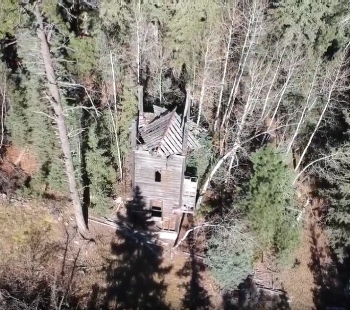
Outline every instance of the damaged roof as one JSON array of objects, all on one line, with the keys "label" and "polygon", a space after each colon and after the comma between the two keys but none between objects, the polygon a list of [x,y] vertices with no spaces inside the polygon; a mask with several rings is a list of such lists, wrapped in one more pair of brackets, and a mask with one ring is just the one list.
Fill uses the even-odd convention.
[{"label": "damaged roof", "polygon": [[[140,128],[140,133],[145,145],[149,151],[155,151],[158,155],[166,156],[178,154],[182,154],[182,148],[184,132],[182,125],[181,117],[177,114],[175,110],[169,111],[162,107],[154,106],[154,114],[155,118]],[[190,129],[193,128],[193,121],[188,121],[187,124],[188,131],[187,144],[187,151],[191,151],[200,147],[200,146]]]}]

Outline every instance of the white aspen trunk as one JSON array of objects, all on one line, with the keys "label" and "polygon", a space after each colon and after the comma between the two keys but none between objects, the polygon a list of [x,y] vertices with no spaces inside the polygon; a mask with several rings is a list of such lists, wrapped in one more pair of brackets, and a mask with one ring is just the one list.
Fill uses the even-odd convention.
[{"label": "white aspen trunk", "polygon": [[276,78],[278,74],[281,62],[284,55],[285,47],[284,49],[281,56],[279,60],[279,62],[274,74],[272,81],[271,81],[269,89],[265,99],[261,116],[262,120],[264,117],[264,116],[266,109],[268,101],[270,97],[270,94],[274,84]]},{"label": "white aspen trunk", "polygon": [[[235,76],[235,77],[228,101],[227,106],[224,113],[221,125],[221,128],[224,128],[229,113],[228,110],[232,111],[231,105],[233,106],[238,90],[238,87],[242,76],[242,72],[241,68],[244,67],[245,64],[248,57],[249,52],[249,48],[248,47],[248,51],[245,55],[245,59],[244,57],[243,65],[240,59],[239,64],[237,72]],[[242,51],[241,58],[243,57],[246,46],[246,42],[248,38],[248,33],[247,31],[246,37]],[[248,30],[248,32],[250,28],[250,24]]]},{"label": "white aspen trunk", "polygon": [[334,153],[336,154],[331,154],[317,159],[313,161],[304,167],[298,174],[295,178],[293,182],[293,186],[296,182],[305,171],[311,166],[320,161],[333,157],[338,155],[338,153]]},{"label": "white aspen trunk", "polygon": [[37,5],[35,9],[35,12],[37,20],[37,35],[40,41],[40,49],[45,69],[46,77],[48,82],[47,87],[50,97],[50,101],[55,114],[55,119],[57,124],[60,142],[61,142],[61,147],[64,157],[66,172],[68,179],[69,189],[74,209],[76,221],[79,233],[84,236],[88,228],[84,218],[83,212],[76,181],[71,152],[62,105],[59,88],[56,80],[55,73],[49,47],[45,33],[44,24],[42,16]]},{"label": "white aspen trunk", "polygon": [[7,76],[5,73],[4,90],[2,96],[3,97],[1,109],[1,134],[0,145],[0,149],[2,148],[4,139],[4,123],[6,111],[6,94],[7,80]]},{"label": "white aspen trunk", "polygon": [[218,170],[227,158],[231,157],[229,156],[235,157],[236,153],[240,146],[240,138],[248,116],[250,109],[251,105],[250,100],[248,100],[245,106],[244,112],[241,118],[241,122],[239,124],[237,134],[235,139],[234,144],[230,151],[227,152],[217,163],[213,168],[210,173],[201,189],[196,205],[197,210],[200,207],[203,197],[207,190],[209,186],[210,182]]},{"label": "white aspen trunk", "polygon": [[[214,127],[213,128],[214,132],[216,131],[219,119],[220,111],[221,110],[223,94],[226,77],[227,68],[228,64],[228,60],[230,55],[230,51],[232,39],[233,27],[233,21],[232,19],[229,31],[229,35],[228,42],[226,48],[226,53],[225,58],[224,69],[222,77],[220,91],[218,105],[215,117]],[[207,47],[207,52],[208,50],[208,45]]]},{"label": "white aspen trunk", "polygon": [[201,204],[203,197],[207,190],[209,186],[210,182],[218,170],[227,158],[232,155],[233,156],[236,152],[238,148],[238,145],[235,145],[232,149],[223,156],[216,164],[211,171],[204,184],[199,194],[199,196],[196,205],[196,209],[198,210]]},{"label": "white aspen trunk", "polygon": [[[256,104],[260,91],[256,92],[256,89],[260,88],[264,81],[260,82],[260,87],[259,84],[259,79],[258,81],[259,73],[259,66],[258,61],[253,64],[250,72],[251,82],[250,80],[249,92],[244,110],[243,119],[243,123],[238,123],[238,130],[236,135],[237,137],[241,135],[243,130],[243,126],[246,118],[248,114],[253,112],[256,106]],[[227,137],[230,124],[227,120],[225,128],[221,142],[220,149],[220,154],[222,154]],[[232,169],[232,166],[235,155],[233,155],[231,161],[230,165],[230,169]],[[235,105],[232,105],[232,109],[233,107]]]},{"label": "white aspen trunk", "polygon": [[138,3],[138,12],[136,18],[136,25],[137,43],[137,54],[136,58],[137,66],[137,82],[139,86],[140,84],[140,76],[141,58],[141,42],[140,33],[140,20],[139,20],[141,13],[141,0],[139,0]]},{"label": "white aspen trunk", "polygon": [[109,110],[111,117],[115,138],[117,150],[118,163],[121,181],[123,180],[123,176],[121,158],[120,147],[119,145],[118,130],[117,115],[114,115],[117,114],[117,104],[116,85],[114,68],[113,59],[111,51],[110,52],[110,60],[112,73],[113,83],[113,87],[114,105],[114,114],[113,114],[111,110],[110,106],[108,103]]},{"label": "white aspen trunk", "polygon": [[[208,38],[206,46],[206,50],[204,58],[204,68],[203,77],[201,85],[201,89],[199,101],[198,111],[197,126],[199,126],[201,114],[206,90],[206,83],[208,71],[208,63],[209,45],[209,38]],[[214,123],[214,127],[215,129],[215,125]]]},{"label": "white aspen trunk", "polygon": [[[251,102],[254,101],[253,93],[254,91],[254,86],[252,85],[247,101],[241,123],[240,123],[238,128],[237,137],[235,143],[239,143],[240,141],[240,137],[243,131],[243,126],[244,128],[245,121],[250,111],[252,113],[254,110],[255,106],[256,105],[252,106]],[[227,174],[230,174],[233,167],[233,163],[235,158],[237,159],[236,155],[234,152],[231,157],[231,159],[228,171],[227,170]],[[228,131],[228,126],[226,126],[225,128],[224,139],[227,135]],[[225,182],[227,182],[228,178],[226,178]]]},{"label": "white aspen trunk", "polygon": [[[255,41],[258,36],[258,31],[261,31],[261,21],[262,23],[261,17],[262,13],[257,6],[258,1],[254,1],[253,6],[254,6],[250,15],[246,34],[241,54],[238,68],[236,76],[233,84],[228,102],[222,121],[221,125],[221,129],[225,128],[226,122],[230,117],[232,112],[234,103],[236,98],[241,80],[243,73],[245,67],[252,47]],[[247,44],[249,40],[249,45]]]},{"label": "white aspen trunk", "polygon": [[[223,136],[223,137],[220,142],[220,155],[222,155],[227,135],[228,128],[229,124],[227,123],[226,125],[226,121],[228,117],[228,114],[231,114],[233,109],[234,103],[238,90],[238,88],[243,72],[242,68],[244,68],[246,62],[249,54],[249,52],[251,45],[250,45],[242,63],[242,60],[248,39],[249,37],[251,24],[252,22],[250,18],[248,28],[245,38],[244,44],[242,48],[241,57],[239,63],[238,69],[232,86],[229,98],[222,121],[221,126],[221,131],[224,127],[225,129]],[[252,41],[249,42],[252,43]],[[230,112],[227,111],[230,110]]]},{"label": "white aspen trunk", "polygon": [[159,79],[159,102],[161,105],[162,99],[162,67],[160,68]]},{"label": "white aspen trunk", "polygon": [[324,115],[327,110],[332,98],[332,95],[338,81],[340,70],[341,72],[341,65],[340,63],[338,68],[331,84],[328,94],[326,104],[325,104],[321,114],[315,127],[314,130],[311,135],[306,146],[303,151],[301,156],[295,168],[295,171],[298,171],[301,164],[316,133],[323,119]]},{"label": "white aspen trunk", "polygon": [[[305,114],[308,107],[312,92],[314,88],[315,83],[319,64],[316,67],[312,82],[310,88],[306,102],[306,103],[303,109],[302,114],[299,120],[297,127],[289,144],[286,153],[286,155],[288,155],[297,136],[299,132],[299,130],[304,120]],[[316,98],[314,102],[318,99]]]},{"label": "white aspen trunk", "polygon": [[273,114],[268,127],[267,131],[269,131],[270,130],[276,116],[281,103],[286,90],[288,88],[289,82],[293,74],[294,69],[295,67],[293,66],[289,71],[287,77],[287,78],[282,88],[281,95],[280,93],[279,99]]}]

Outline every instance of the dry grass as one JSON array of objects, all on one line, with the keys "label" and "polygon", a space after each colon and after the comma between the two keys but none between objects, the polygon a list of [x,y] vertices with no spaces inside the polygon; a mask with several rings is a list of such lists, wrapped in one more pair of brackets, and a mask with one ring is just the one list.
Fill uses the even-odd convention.
[{"label": "dry grass", "polygon": [[291,309],[299,310],[308,309],[314,309],[315,305],[314,294],[320,289],[315,282],[315,278],[317,275],[318,269],[326,269],[326,267],[331,261],[326,233],[323,230],[320,220],[317,216],[318,210],[322,207],[317,199],[312,202],[312,204],[306,208],[305,223],[301,238],[301,242],[299,247],[294,254],[294,257],[298,263],[294,268],[285,270],[280,274],[280,278],[288,295],[291,300]]},{"label": "dry grass", "polygon": [[[81,293],[81,297],[84,303],[88,303],[94,288],[98,288],[99,295],[97,298],[101,303],[106,298],[105,291],[111,284],[106,281],[110,267],[109,263],[113,260],[113,270],[120,268],[125,267],[125,261],[116,255],[110,247],[123,243],[123,240],[119,240],[115,233],[114,229],[109,228],[92,222],[90,229],[97,241],[96,246],[88,251],[88,253],[85,257],[85,263],[88,267],[88,271],[85,275],[84,282],[80,284]],[[185,246],[175,252],[172,256],[170,250],[173,242],[168,242],[164,249],[165,254],[162,258],[162,262],[160,266],[160,270],[167,270],[167,273],[162,274],[160,278],[155,273],[153,277],[155,282],[164,280],[165,292],[164,303],[169,304],[172,309],[184,309],[183,304],[186,298],[185,296],[191,291],[191,283],[192,271],[191,258],[181,251],[186,250]],[[200,260],[196,262],[199,280],[197,279],[198,285],[201,289],[201,294],[208,295],[213,309],[220,309],[219,305],[221,301],[219,292],[215,291],[212,286],[209,275]],[[133,275],[135,271],[126,269],[127,274]],[[118,261],[122,261],[121,265],[118,265]],[[121,279],[114,279],[117,281]]]},{"label": "dry grass", "polygon": [[51,215],[48,210],[39,205],[35,206],[24,206],[22,207],[10,205],[6,203],[2,203],[0,206],[0,236],[1,258],[0,260],[2,264],[13,263],[13,260],[19,259],[27,253],[31,253],[34,255],[38,255],[49,244],[54,246],[58,243],[60,232]]},{"label": "dry grass", "polygon": [[57,268],[57,254],[61,247],[60,238],[59,240],[60,232],[57,225],[52,218],[47,209],[38,204],[17,206],[1,203],[0,208],[0,288],[9,293],[16,298],[28,303],[45,299],[44,295],[50,291],[51,284],[56,282],[54,278]]},{"label": "dry grass", "polygon": [[311,257],[310,248],[310,241],[307,229],[303,233],[303,234],[300,246],[295,253],[294,256],[301,263],[296,268],[283,270],[279,277],[279,278],[283,284],[284,288],[288,295],[291,301],[290,305],[292,309],[299,310],[308,309],[312,309],[314,305],[313,300],[313,296],[312,289],[314,286],[314,278],[312,273],[308,265],[310,262]]}]

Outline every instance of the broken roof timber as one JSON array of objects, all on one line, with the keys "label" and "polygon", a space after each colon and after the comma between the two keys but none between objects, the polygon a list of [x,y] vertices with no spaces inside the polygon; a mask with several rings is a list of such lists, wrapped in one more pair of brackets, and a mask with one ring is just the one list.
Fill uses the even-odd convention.
[{"label": "broken roof timber", "polygon": [[[181,128],[181,117],[176,113],[175,108],[173,111],[169,111],[161,107],[154,106],[155,118],[140,129],[140,133],[148,150],[156,151],[158,154],[167,156],[182,153],[183,135],[183,131]],[[187,146],[187,150],[193,150],[201,147],[193,135],[190,130],[188,133]]]}]

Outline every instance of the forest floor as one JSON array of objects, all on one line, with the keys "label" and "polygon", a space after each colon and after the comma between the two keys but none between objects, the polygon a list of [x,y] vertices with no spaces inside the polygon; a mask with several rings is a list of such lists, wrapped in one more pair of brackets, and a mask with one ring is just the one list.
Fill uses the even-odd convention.
[{"label": "forest floor", "polygon": [[[96,236],[98,250],[89,255],[89,259],[97,261],[105,267],[94,270],[88,282],[90,287],[100,286],[100,290],[108,292],[99,297],[106,299],[109,306],[114,305],[112,300],[123,299],[126,290],[130,290],[130,296],[144,294],[157,295],[158,300],[153,301],[159,310],[166,305],[165,309],[221,309],[221,293],[213,287],[210,274],[205,268],[202,256],[196,251],[202,247],[200,238],[192,239],[190,245],[187,239],[176,250],[172,251],[174,240],[162,240],[162,247],[159,251],[159,258],[149,255],[146,251],[137,257],[132,245],[119,233],[108,227],[93,223],[90,228],[92,235]],[[129,299],[122,306],[126,308],[131,306]],[[129,283],[128,278],[134,278],[136,283]],[[124,252],[124,244],[128,244],[128,249]],[[183,228],[180,240],[185,231]],[[112,286],[113,292],[109,292]],[[186,222],[183,227],[187,227]],[[139,269],[140,265],[144,268]]]},{"label": "forest floor", "polygon": [[[221,293],[215,286],[203,263],[201,237],[187,238],[176,251],[171,251],[174,241],[163,241],[163,247],[156,247],[154,253],[147,251],[147,245],[136,244],[131,238],[112,227],[91,222],[89,229],[96,242],[88,242],[79,238],[74,229],[74,218],[67,205],[62,202],[55,202],[51,200],[12,200],[9,204],[4,198],[0,206],[0,223],[1,227],[0,244],[3,248],[8,247],[8,253],[13,252],[14,240],[22,240],[34,226],[40,229],[50,222],[51,228],[42,233],[51,235],[43,238],[40,247],[34,245],[30,247],[45,254],[54,242],[59,247],[44,261],[49,261],[50,271],[44,266],[37,266],[41,273],[66,275],[61,281],[63,286],[68,286],[80,304],[84,304],[91,310],[101,304],[114,309],[116,300],[122,300],[124,309],[131,308],[139,295],[156,296],[151,302],[159,305],[158,309],[182,309],[223,309]],[[335,286],[334,279],[329,276],[332,263],[325,234],[322,228],[321,217],[318,212],[321,207],[321,202],[315,200],[307,209],[304,217],[305,223],[300,246],[293,255],[295,262],[293,268],[285,269],[276,275],[288,297],[290,309],[319,309],[333,301],[327,300],[325,286]],[[31,260],[23,253],[19,253],[20,259]],[[42,253],[31,253],[32,257],[42,257]],[[12,228],[15,223],[20,226],[12,234]],[[29,244],[36,241],[30,237]]]},{"label": "forest floor", "polygon": [[[101,306],[112,309],[116,308],[115,300],[122,300],[121,308],[126,309],[132,308],[138,297],[143,294],[155,297],[150,302],[156,304],[158,309],[162,309],[161,304],[166,309],[186,309],[195,307],[197,309],[220,309],[221,300],[219,292],[212,287],[210,276],[204,267],[203,259],[196,255],[185,243],[175,251],[171,251],[174,241],[165,241],[162,249],[156,250],[160,257],[154,257],[152,253],[147,250],[147,246],[136,244],[129,237],[118,232],[115,228],[91,222],[89,226],[90,234],[94,236],[95,242],[89,242],[80,238],[74,228],[74,217],[63,202],[55,202],[51,200],[33,200],[13,199],[9,203],[3,195],[0,205],[0,245],[4,250],[0,256],[0,277],[2,271],[6,271],[10,279],[15,274],[19,274],[18,266],[29,264],[23,277],[27,279],[52,278],[58,278],[57,282],[70,292],[87,309],[97,309]],[[19,247],[16,240],[25,240],[26,247]],[[11,260],[6,261],[5,257],[6,253],[13,253]],[[43,229],[41,238],[37,240],[37,233]],[[31,274],[31,270],[36,270],[36,274]],[[58,285],[52,281],[51,285]],[[14,225],[18,228],[13,229]]]},{"label": "forest floor", "polygon": [[[312,263],[312,254],[311,250],[313,247],[312,242],[312,232],[308,228],[304,228],[301,238],[300,246],[294,254],[295,260],[295,267],[283,270],[280,275],[280,281],[283,283],[284,289],[287,293],[291,303],[290,302],[291,309],[314,309],[314,296],[313,292],[315,287],[313,270],[310,268]],[[318,247],[319,243],[317,242],[316,246]]]},{"label": "forest floor", "polygon": [[304,217],[304,227],[302,232],[300,245],[293,255],[295,261],[292,268],[285,269],[280,273],[279,278],[283,285],[284,289],[288,294],[291,309],[299,310],[306,309],[322,309],[329,307],[340,306],[341,301],[337,296],[336,289],[338,285],[337,280],[337,272],[328,244],[326,233],[323,228],[324,226],[322,214],[323,204],[322,200],[317,199],[313,199],[306,209]]}]

